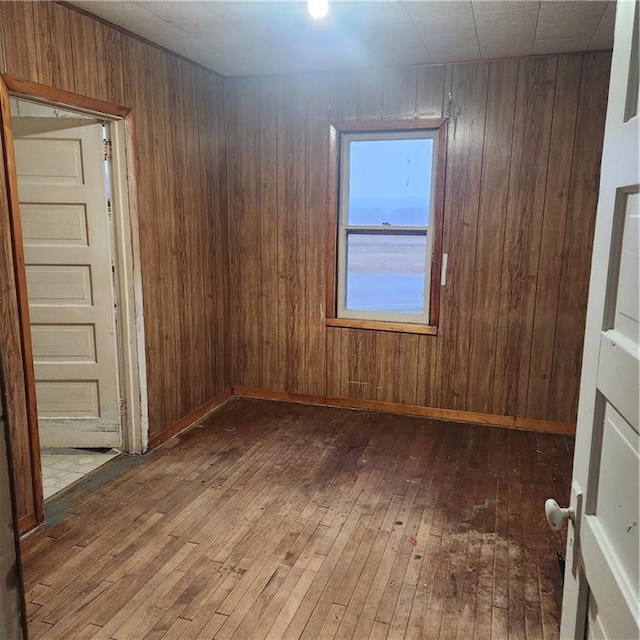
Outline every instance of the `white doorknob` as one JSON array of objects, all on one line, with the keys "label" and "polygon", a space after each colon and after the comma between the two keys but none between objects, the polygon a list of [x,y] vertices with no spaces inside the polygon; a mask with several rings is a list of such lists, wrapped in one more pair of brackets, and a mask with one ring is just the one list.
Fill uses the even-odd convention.
[{"label": "white doorknob", "polygon": [[565,521],[570,520],[574,521],[574,514],[572,510],[568,508],[561,508],[555,500],[550,498],[545,501],[545,516],[550,527],[554,530],[560,530]]}]

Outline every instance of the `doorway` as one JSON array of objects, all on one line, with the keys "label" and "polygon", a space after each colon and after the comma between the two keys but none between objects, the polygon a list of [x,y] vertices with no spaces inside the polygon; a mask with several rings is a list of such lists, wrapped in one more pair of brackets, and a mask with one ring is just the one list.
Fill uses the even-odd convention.
[{"label": "doorway", "polygon": [[75,447],[95,448],[108,447],[121,448],[120,402],[116,296],[112,222],[110,209],[109,158],[104,152],[106,123],[90,116],[12,98],[12,124],[22,223],[24,255],[35,377],[40,445],[46,448]]},{"label": "doorway", "polygon": [[22,330],[30,335],[39,451],[31,451],[41,468],[44,500],[74,483],[121,452],[138,453],[146,447],[143,371],[140,366],[141,315],[134,284],[132,229],[128,204],[127,163],[123,120],[21,96],[10,97],[11,125],[24,261],[24,282],[28,313],[22,319]]}]

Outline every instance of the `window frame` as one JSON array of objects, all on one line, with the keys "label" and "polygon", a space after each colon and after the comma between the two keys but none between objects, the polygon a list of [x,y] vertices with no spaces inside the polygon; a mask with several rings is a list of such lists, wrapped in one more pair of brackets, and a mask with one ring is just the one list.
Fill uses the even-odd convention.
[{"label": "window frame", "polygon": [[[439,321],[439,308],[442,261],[442,241],[446,155],[447,119],[430,120],[378,121],[367,122],[351,121],[330,124],[330,176],[327,280],[326,323],[331,326],[436,335]],[[423,137],[425,133],[432,133],[435,146],[432,169],[432,209],[429,227],[395,227],[382,233],[405,235],[425,235],[427,239],[427,256],[431,255],[431,261],[427,261],[425,291],[429,291],[429,307],[421,318],[402,319],[402,315],[391,312],[368,312],[350,311],[340,316],[339,296],[344,296],[346,284],[346,267],[340,257],[346,255],[346,238],[349,230],[375,233],[374,226],[346,225],[342,219],[344,208],[345,188],[341,183],[348,173],[343,174],[340,167],[349,157],[344,151],[345,143],[351,139],[365,139],[369,133],[374,140],[384,134],[390,137],[395,133],[400,138]]]}]

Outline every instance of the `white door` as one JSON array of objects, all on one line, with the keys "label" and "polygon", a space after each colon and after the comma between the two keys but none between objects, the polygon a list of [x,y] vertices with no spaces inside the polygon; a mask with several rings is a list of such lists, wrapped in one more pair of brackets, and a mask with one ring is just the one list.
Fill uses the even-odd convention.
[{"label": "white door", "polygon": [[639,301],[638,288],[640,217],[639,186],[640,182],[638,96],[638,6],[636,2],[622,1],[617,4],[616,27],[591,275],[570,505],[574,520],[569,526],[561,627],[561,637],[570,639],[599,638],[630,640],[639,638],[639,559],[640,537],[639,495]]},{"label": "white door", "polygon": [[18,179],[36,385],[36,392],[40,442],[42,447],[120,447],[121,439],[114,285],[111,250],[112,243],[105,182],[102,123],[92,118],[13,117],[12,121]]}]

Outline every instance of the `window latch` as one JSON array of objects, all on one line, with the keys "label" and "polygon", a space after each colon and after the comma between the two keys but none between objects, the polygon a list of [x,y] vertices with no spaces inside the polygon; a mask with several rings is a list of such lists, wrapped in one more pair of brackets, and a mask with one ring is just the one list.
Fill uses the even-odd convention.
[{"label": "window latch", "polygon": [[442,256],[441,277],[440,282],[441,286],[446,286],[447,277],[448,255],[448,253],[443,253]]}]

